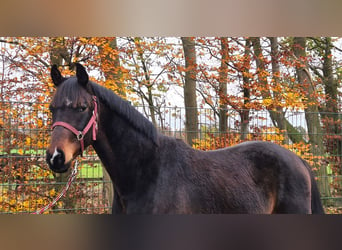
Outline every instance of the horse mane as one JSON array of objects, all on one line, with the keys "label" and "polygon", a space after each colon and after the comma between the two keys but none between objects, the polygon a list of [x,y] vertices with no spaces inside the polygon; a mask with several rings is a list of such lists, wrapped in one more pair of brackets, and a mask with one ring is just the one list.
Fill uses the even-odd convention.
[{"label": "horse mane", "polygon": [[144,135],[148,139],[152,140],[153,143],[157,145],[157,139],[158,135],[157,130],[150,121],[146,118],[139,112],[127,101],[123,99],[117,95],[112,91],[89,80],[89,83],[94,93],[108,108],[116,113],[121,117],[127,121],[132,127]]}]

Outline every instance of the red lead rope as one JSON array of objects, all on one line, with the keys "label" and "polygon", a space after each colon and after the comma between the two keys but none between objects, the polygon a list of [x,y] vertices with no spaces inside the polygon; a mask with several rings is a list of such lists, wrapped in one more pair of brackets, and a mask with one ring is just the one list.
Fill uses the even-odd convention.
[{"label": "red lead rope", "polygon": [[77,159],[74,165],[74,168],[70,176],[69,177],[68,181],[66,185],[63,189],[59,194],[59,195],[54,198],[52,202],[47,205],[39,210],[36,211],[31,214],[40,214],[44,213],[44,212],[52,207],[63,197],[70,187],[76,176],[78,171],[77,169],[78,165],[78,162]]}]

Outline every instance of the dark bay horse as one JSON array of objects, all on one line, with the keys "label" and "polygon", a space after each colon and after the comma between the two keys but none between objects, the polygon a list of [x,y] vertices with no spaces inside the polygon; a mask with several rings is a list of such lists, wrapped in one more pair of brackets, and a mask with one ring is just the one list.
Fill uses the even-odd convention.
[{"label": "dark bay horse", "polygon": [[206,152],[193,149],[181,140],[165,136],[157,132],[152,123],[125,101],[111,91],[89,80],[87,72],[82,65],[76,64],[76,76],[64,78],[56,66],[51,68],[51,77],[57,88],[50,106],[53,122],[50,146],[47,150],[46,160],[52,170],[59,173],[67,171],[75,157],[81,154],[87,146],[92,145],[108,172],[114,184],[114,196],[113,213],[138,214],[147,214],[238,213],[263,214],[276,213],[324,213],[317,185],[309,165],[295,154],[275,144],[267,142],[248,142],[228,148]]}]

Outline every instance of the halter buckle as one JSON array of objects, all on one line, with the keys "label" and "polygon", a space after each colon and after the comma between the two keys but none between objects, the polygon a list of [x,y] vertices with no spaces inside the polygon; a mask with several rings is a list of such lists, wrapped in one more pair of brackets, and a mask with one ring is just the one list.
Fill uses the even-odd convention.
[{"label": "halter buckle", "polygon": [[79,141],[83,140],[84,136],[84,134],[80,131],[78,131],[78,134],[76,136],[78,141]]}]

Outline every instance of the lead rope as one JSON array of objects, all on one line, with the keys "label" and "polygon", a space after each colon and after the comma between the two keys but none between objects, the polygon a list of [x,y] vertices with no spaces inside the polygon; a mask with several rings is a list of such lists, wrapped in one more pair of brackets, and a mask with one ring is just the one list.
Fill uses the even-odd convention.
[{"label": "lead rope", "polygon": [[44,213],[44,212],[52,207],[63,197],[70,187],[76,176],[78,172],[78,168],[77,170],[78,165],[78,161],[76,159],[73,170],[68,179],[68,181],[66,185],[63,189],[59,194],[59,195],[54,198],[52,202],[47,205],[39,210],[36,211],[31,214],[40,214]]}]

